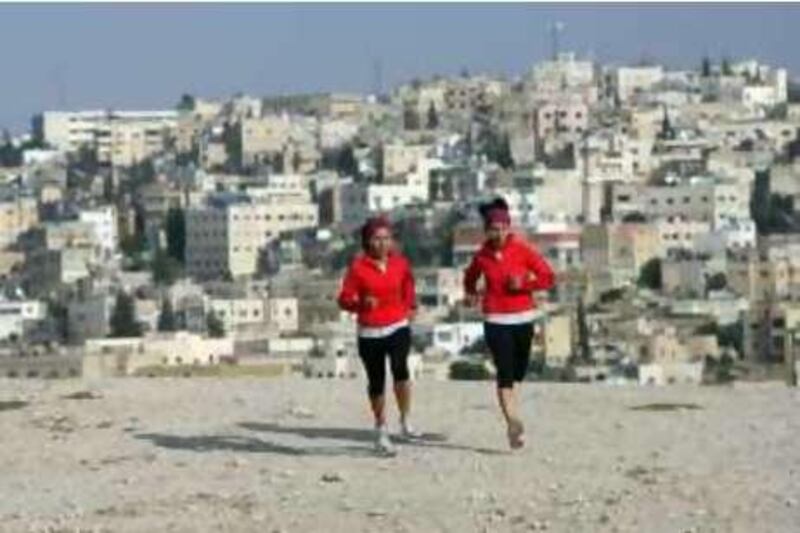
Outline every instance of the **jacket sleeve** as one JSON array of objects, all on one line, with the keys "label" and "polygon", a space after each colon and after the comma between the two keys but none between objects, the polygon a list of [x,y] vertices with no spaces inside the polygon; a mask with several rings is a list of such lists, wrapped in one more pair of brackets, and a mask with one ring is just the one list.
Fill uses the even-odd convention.
[{"label": "jacket sleeve", "polygon": [[525,280],[523,286],[525,291],[539,291],[551,289],[555,283],[555,275],[553,270],[548,262],[536,249],[532,244],[527,244],[527,250],[526,265],[533,276]]},{"label": "jacket sleeve", "polygon": [[358,312],[361,306],[359,286],[358,278],[355,273],[352,264],[348,269],[343,279],[337,302],[340,308],[346,311],[353,312]]},{"label": "jacket sleeve", "polygon": [[464,293],[469,296],[477,294],[477,283],[481,275],[481,271],[476,255],[471,262],[465,271],[463,281]]},{"label": "jacket sleeve", "polygon": [[407,260],[405,263],[405,270],[402,285],[402,293],[403,301],[407,308],[407,309],[412,310],[417,308],[415,282],[412,269],[410,264]]}]

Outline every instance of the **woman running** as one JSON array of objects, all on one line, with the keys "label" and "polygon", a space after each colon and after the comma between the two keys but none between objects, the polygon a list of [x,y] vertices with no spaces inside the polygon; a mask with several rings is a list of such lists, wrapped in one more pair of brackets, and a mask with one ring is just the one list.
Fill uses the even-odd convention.
[{"label": "woman running", "polygon": [[[465,271],[464,286],[468,305],[476,306],[482,297],[485,339],[491,353],[496,370],[497,398],[507,425],[507,434],[512,450],[524,446],[524,427],[518,412],[516,384],[523,380],[527,371],[533,333],[534,310],[537,306],[531,292],[550,289],[554,284],[554,274],[549,264],[534,248],[521,237],[510,231],[510,218],[508,206],[503,199],[499,198],[490,203],[481,205],[479,209],[484,222],[486,240]],[[484,291],[481,296],[477,290],[477,282],[482,277],[484,281]]]},{"label": "woman running", "polygon": [[376,217],[368,220],[362,228],[361,237],[363,252],[354,258],[344,278],[338,301],[340,308],[358,314],[358,351],[368,376],[368,394],[376,428],[375,441],[377,451],[391,455],[395,451],[386,426],[384,393],[386,377],[386,360],[388,356],[394,382],[394,391],[400,415],[401,435],[407,439],[419,437],[408,422],[411,400],[411,387],[407,362],[411,341],[409,322],[415,312],[415,285],[409,261],[394,247],[390,222],[384,217]]}]

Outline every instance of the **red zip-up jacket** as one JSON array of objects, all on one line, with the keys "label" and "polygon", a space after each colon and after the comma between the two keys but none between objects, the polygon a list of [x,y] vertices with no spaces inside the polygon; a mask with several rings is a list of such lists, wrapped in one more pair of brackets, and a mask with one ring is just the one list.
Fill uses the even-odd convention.
[{"label": "red zip-up jacket", "polygon": [[[553,287],[555,278],[552,268],[533,246],[520,237],[510,234],[500,250],[493,249],[487,241],[475,255],[465,272],[464,281],[464,290],[467,295],[475,295],[477,291],[477,282],[482,276],[486,285],[483,299],[483,312],[494,314],[517,313],[535,309],[536,303],[530,292],[540,290],[547,290]],[[511,276],[519,277],[522,282],[519,290],[514,291],[508,286]]]},{"label": "red zip-up jacket", "polygon": [[[359,325],[370,327],[384,327],[409,318],[410,311],[416,307],[415,284],[409,261],[399,252],[391,252],[387,259],[386,272],[381,271],[377,264],[365,254],[360,254],[352,261],[344,278],[338,298],[338,304],[344,310],[357,313]],[[378,303],[376,307],[368,310],[364,302],[369,295],[377,299]]]}]

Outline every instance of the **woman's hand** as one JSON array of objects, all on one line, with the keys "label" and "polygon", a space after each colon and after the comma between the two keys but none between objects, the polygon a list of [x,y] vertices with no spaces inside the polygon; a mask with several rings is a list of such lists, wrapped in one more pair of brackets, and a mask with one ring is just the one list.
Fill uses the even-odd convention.
[{"label": "woman's hand", "polygon": [[477,307],[480,302],[480,295],[477,293],[473,294],[469,294],[465,296],[464,302],[465,306],[470,307]]},{"label": "woman's hand", "polygon": [[370,311],[378,307],[378,299],[373,296],[369,295],[364,298],[362,303],[364,310]]}]

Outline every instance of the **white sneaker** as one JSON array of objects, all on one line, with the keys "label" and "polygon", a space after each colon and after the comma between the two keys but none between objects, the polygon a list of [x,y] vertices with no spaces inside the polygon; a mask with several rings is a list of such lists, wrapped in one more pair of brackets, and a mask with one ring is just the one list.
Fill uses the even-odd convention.
[{"label": "white sneaker", "polygon": [[376,427],[376,435],[375,448],[378,453],[386,455],[395,455],[396,451],[394,445],[391,441],[389,434],[385,426]]},{"label": "white sneaker", "polygon": [[401,422],[401,436],[406,439],[410,440],[422,438],[422,433],[415,429],[410,423],[406,422]]}]

